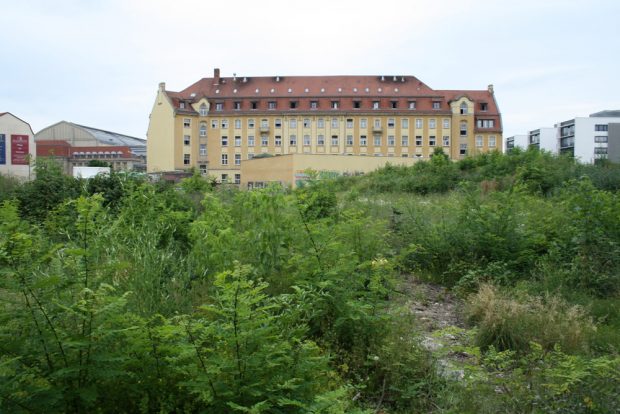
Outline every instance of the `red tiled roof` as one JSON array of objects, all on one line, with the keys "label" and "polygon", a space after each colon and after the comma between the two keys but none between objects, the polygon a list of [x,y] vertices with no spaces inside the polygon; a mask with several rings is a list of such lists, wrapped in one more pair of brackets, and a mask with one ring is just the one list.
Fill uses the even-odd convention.
[{"label": "red tiled roof", "polygon": [[[494,116],[501,131],[501,122],[498,108],[493,95],[489,90],[434,90],[413,76],[282,76],[260,77],[218,77],[214,73],[214,77],[201,79],[180,92],[165,91],[179,113],[196,114],[189,104],[205,97],[212,102],[222,102],[224,114],[233,110],[233,102],[241,102],[241,111],[250,110],[250,101],[258,101],[258,111],[267,110],[267,102],[275,102],[277,111],[291,110],[290,101],[299,101],[298,112],[307,111],[310,107],[310,101],[316,101],[318,105],[317,112],[332,112],[331,101],[338,101],[338,110],[347,111],[354,109],[353,101],[360,101],[360,108],[355,108],[361,112],[372,111],[373,102],[378,100],[381,112],[392,109],[392,102],[396,102],[397,109],[406,110],[410,101],[416,101],[415,113],[450,113],[449,102],[462,96],[466,96],[476,103],[487,103],[488,107],[484,115]],[[441,102],[441,110],[432,109],[435,101]],[[179,108],[181,100],[187,102],[184,109]]]}]

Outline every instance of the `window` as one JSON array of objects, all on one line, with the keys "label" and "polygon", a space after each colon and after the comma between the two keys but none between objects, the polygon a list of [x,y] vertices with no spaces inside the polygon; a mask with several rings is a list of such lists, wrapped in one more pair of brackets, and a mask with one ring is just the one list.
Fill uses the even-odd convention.
[{"label": "window", "polygon": [[608,141],[608,137],[606,136],[595,136],[594,138],[594,142],[597,143],[607,143]]},{"label": "window", "polygon": [[405,118],[402,118],[401,121],[401,129],[408,129],[409,127],[409,119]]},{"label": "window", "polygon": [[418,146],[422,146],[422,140],[423,142],[422,136],[416,136],[415,145]]},{"label": "window", "polygon": [[467,136],[467,122],[464,121],[460,123],[460,136]]},{"label": "window", "polygon": [[317,128],[324,128],[324,119],[322,118],[318,118],[317,121]]},{"label": "window", "polygon": [[297,119],[293,118],[294,119],[289,119],[289,128],[294,129],[298,128],[297,127]]},{"label": "window", "polygon": [[394,128],[395,126],[395,119],[393,118],[389,118],[387,122],[387,127],[390,128]]},{"label": "window", "polygon": [[236,184],[240,184],[241,182],[241,174],[235,174],[234,177],[235,177],[234,179],[234,183]]},{"label": "window", "polygon": [[213,129],[217,129],[219,124],[219,121],[215,119],[211,120],[211,128]]},{"label": "window", "polygon": [[228,120],[226,119],[222,119],[221,122],[221,128],[224,129],[228,129],[229,125]]},{"label": "window", "polygon": [[216,106],[215,109],[217,111],[222,111],[223,109],[224,104],[220,102],[221,103],[216,103],[215,106]]},{"label": "window", "polygon": [[185,146],[189,146],[190,144],[190,135],[184,135],[183,143]]},{"label": "window", "polygon": [[429,129],[435,129],[436,127],[436,120],[434,119],[429,119]]},{"label": "window", "polygon": [[275,146],[279,147],[282,146],[282,137],[280,135],[276,135],[275,138]]},{"label": "window", "polygon": [[254,129],[255,127],[255,120],[253,119],[248,119],[248,129]]},{"label": "window", "polygon": [[325,144],[324,135],[318,135],[317,138],[317,145],[322,146]]},{"label": "window", "polygon": [[346,120],[346,128],[353,128],[353,119],[349,118],[347,119]]},{"label": "window", "polygon": [[607,154],[608,152],[608,148],[606,147],[595,147],[594,150],[594,154],[600,155],[601,154]]},{"label": "window", "polygon": [[393,135],[388,135],[388,146],[392,147],[395,146],[395,136]]},{"label": "window", "polygon": [[374,127],[372,128],[377,129],[381,129],[381,119],[374,119]]},{"label": "window", "polygon": [[184,118],[183,124],[184,128],[190,128],[191,126],[191,119],[187,118]]},{"label": "window", "polygon": [[475,139],[476,141],[476,147],[479,148],[483,147],[483,137],[479,135],[477,135]]},{"label": "window", "polygon": [[367,120],[366,118],[362,118],[361,120],[360,118],[360,128],[367,128]]},{"label": "window", "polygon": [[303,145],[306,146],[310,146],[311,144],[310,135],[307,134],[303,136]]},{"label": "window", "polygon": [[353,144],[353,135],[347,135],[346,138],[346,145],[348,146],[352,146]]},{"label": "window", "polygon": [[200,163],[199,168],[201,174],[206,174],[207,172],[207,165],[205,164],[201,164]]},{"label": "window", "polygon": [[380,101],[373,101],[372,104],[372,109],[380,109]]},{"label": "window", "polygon": [[338,109],[339,107],[339,101],[331,101],[331,108],[334,109]]},{"label": "window", "polygon": [[184,154],[184,160],[183,164],[186,165],[190,165],[190,154]]},{"label": "window", "polygon": [[228,165],[228,155],[226,154],[222,154],[221,157],[221,165]]},{"label": "window", "polygon": [[200,116],[206,116],[207,114],[207,108],[205,104],[202,104],[199,109],[199,112]]},{"label": "window", "polygon": [[227,183],[228,181],[228,174],[221,174],[221,183]]},{"label": "window", "polygon": [[423,119],[422,119],[419,118],[415,120],[415,128],[418,129],[422,129],[423,127]]},{"label": "window", "polygon": [[595,127],[595,131],[608,131],[608,125],[606,124],[596,124]]},{"label": "window", "polygon": [[208,155],[207,154],[207,151],[206,144],[200,144],[199,149],[199,155],[204,156]]},{"label": "window", "polygon": [[460,113],[461,115],[465,115],[468,114],[468,106],[466,102],[462,102],[460,106]]},{"label": "window", "polygon": [[477,127],[480,128],[493,128],[494,126],[494,120],[478,119],[477,122]]},{"label": "window", "polygon": [[310,101],[310,109],[317,109],[318,107],[318,101]]},{"label": "window", "polygon": [[356,101],[358,100],[354,101],[353,102],[353,108],[356,109],[360,109],[361,107],[361,101]]},{"label": "window", "polygon": [[256,110],[258,107],[258,103],[257,101],[253,101],[249,104],[251,104],[251,108],[252,110]]},{"label": "window", "polygon": [[305,118],[304,120],[303,118],[303,128],[310,128],[311,126],[311,120],[309,118]]},{"label": "window", "polygon": [[181,109],[185,109],[185,102],[180,102],[179,104],[179,108]]},{"label": "window", "polygon": [[443,136],[443,146],[447,147],[450,146],[450,137],[448,136]]},{"label": "window", "polygon": [[241,136],[235,136],[235,145],[236,147],[240,147],[242,143],[242,139]]},{"label": "window", "polygon": [[241,102],[239,101],[235,101],[233,104],[234,111],[235,110],[240,110],[241,108]]},{"label": "window", "polygon": [[439,109],[441,109],[441,102],[439,101],[434,101],[432,104],[432,108],[436,110]]},{"label": "window", "polygon": [[398,101],[391,101],[390,104],[392,109],[397,109],[398,107]]},{"label": "window", "polygon": [[200,124],[199,134],[202,138],[203,137],[207,136],[207,127],[206,123],[202,122]]},{"label": "window", "polygon": [[241,119],[235,119],[234,121],[234,125],[235,129],[241,129]]},{"label": "window", "polygon": [[466,155],[467,153],[467,144],[465,143],[461,144],[460,143],[459,154],[462,155]]},{"label": "window", "polygon": [[401,157],[406,158],[408,158],[408,154],[407,153],[403,153],[401,156]]},{"label": "window", "polygon": [[407,147],[409,144],[409,139],[408,135],[405,135],[401,136],[401,145],[405,147]]},{"label": "window", "polygon": [[484,102],[481,102],[480,105],[480,110],[483,111],[483,112],[488,110],[488,103]]},{"label": "window", "polygon": [[416,102],[414,101],[409,101],[408,104],[408,108],[412,110],[416,109]]},{"label": "window", "polygon": [[360,135],[360,146],[367,146],[367,136],[365,135]]},{"label": "window", "polygon": [[443,125],[442,125],[444,129],[449,129],[450,127],[450,119],[443,119]]},{"label": "window", "polygon": [[248,153],[248,160],[249,160],[253,159],[255,154],[253,153]]},{"label": "window", "polygon": [[429,135],[429,146],[435,146],[436,144],[436,136],[431,135],[430,137]]},{"label": "window", "polygon": [[282,126],[282,120],[280,119],[275,119],[274,123],[274,127],[277,129],[281,128]]},{"label": "window", "polygon": [[381,146],[381,135],[374,135],[374,146]]},{"label": "window", "polygon": [[234,157],[234,161],[235,165],[240,165],[241,163],[241,154],[235,154]]},{"label": "window", "polygon": [[248,138],[248,144],[246,144],[250,147],[254,147],[255,143],[255,136],[253,135],[249,135]]},{"label": "window", "polygon": [[496,136],[492,135],[488,137],[488,147],[491,148],[495,148],[496,146]]},{"label": "window", "polygon": [[289,139],[290,146],[296,146],[297,144],[297,139],[296,135],[291,135],[290,134]]},{"label": "window", "polygon": [[261,146],[266,147],[267,145],[268,147],[269,139],[267,135],[262,135],[261,138]]},{"label": "window", "polygon": [[331,145],[334,146],[338,146],[339,144],[339,139],[337,135],[332,135],[331,138]]},{"label": "window", "polygon": [[271,110],[275,110],[276,108],[276,102],[274,101],[269,101],[268,104],[268,109]]},{"label": "window", "polygon": [[339,122],[338,118],[332,118],[331,123],[331,127],[334,128],[338,128],[339,126]]},{"label": "window", "polygon": [[296,101],[290,101],[290,109],[297,109],[298,105],[298,102]]},{"label": "window", "polygon": [[260,127],[263,128],[268,128],[269,126],[269,121],[267,119],[263,119],[262,118]]},{"label": "window", "polygon": [[226,136],[222,136],[221,139],[221,146],[224,147],[228,146],[228,137]]}]

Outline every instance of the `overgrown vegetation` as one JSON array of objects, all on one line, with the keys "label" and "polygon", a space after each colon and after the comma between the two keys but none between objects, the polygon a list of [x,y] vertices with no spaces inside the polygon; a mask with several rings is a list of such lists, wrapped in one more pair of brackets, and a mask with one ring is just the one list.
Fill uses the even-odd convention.
[{"label": "overgrown vegetation", "polygon": [[[63,175],[55,164],[38,161],[35,180],[24,184],[0,176],[0,412],[92,412],[401,413],[430,412],[463,413],[618,412],[620,405],[616,391],[620,386],[620,199],[620,169],[614,164],[587,166],[532,150],[508,155],[488,154],[451,163],[441,152],[411,168],[389,167],[366,176],[313,182],[295,191],[275,187],[243,192],[231,186],[217,186],[196,174],[178,185],[152,184],[141,178],[115,173],[83,182]],[[468,302],[472,356],[461,379],[443,378],[430,352],[422,346],[411,312],[398,306],[401,281],[411,275],[451,287]]]}]

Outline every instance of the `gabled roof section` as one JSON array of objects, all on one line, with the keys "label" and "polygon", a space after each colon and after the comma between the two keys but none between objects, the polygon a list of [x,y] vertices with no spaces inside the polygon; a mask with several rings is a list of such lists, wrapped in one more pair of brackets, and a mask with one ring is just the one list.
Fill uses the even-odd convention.
[{"label": "gabled roof section", "polygon": [[9,112],[0,112],[0,117],[7,115],[9,115],[22,122],[28,126],[32,134],[33,135],[34,135],[34,131],[33,133],[32,128],[29,123],[20,118]]}]

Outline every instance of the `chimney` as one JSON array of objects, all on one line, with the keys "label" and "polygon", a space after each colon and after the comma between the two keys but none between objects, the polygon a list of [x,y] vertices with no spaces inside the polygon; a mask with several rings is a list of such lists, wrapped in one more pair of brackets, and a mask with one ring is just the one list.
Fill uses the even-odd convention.
[{"label": "chimney", "polygon": [[494,94],[494,89],[493,84],[489,84],[488,87],[488,91],[490,94]]},{"label": "chimney", "polygon": [[219,85],[220,81],[220,70],[219,68],[215,68],[214,71],[214,85]]},{"label": "chimney", "polygon": [[160,82],[159,85],[159,91],[163,92],[164,90],[165,92],[165,82]]}]

